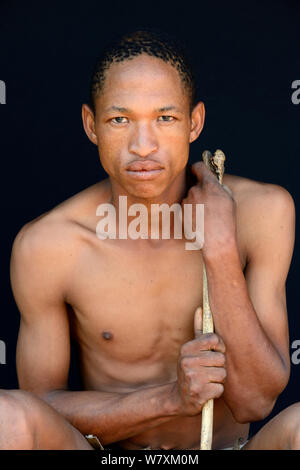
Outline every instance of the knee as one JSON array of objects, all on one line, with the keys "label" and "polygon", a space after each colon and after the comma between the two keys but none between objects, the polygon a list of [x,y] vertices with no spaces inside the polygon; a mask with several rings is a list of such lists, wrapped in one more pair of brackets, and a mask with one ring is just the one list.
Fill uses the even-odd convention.
[{"label": "knee", "polygon": [[1,390],[0,393],[0,449],[34,449],[34,424],[29,412],[28,403],[32,395],[27,392],[18,390],[7,391]]},{"label": "knee", "polygon": [[288,448],[292,450],[300,450],[300,401],[288,407],[285,411],[286,415],[285,426],[288,431],[289,439],[289,444]]}]

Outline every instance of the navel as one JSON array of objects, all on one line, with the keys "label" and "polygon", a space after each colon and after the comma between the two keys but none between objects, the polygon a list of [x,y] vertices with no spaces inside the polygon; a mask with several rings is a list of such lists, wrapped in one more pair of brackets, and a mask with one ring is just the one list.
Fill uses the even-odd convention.
[{"label": "navel", "polygon": [[102,334],[102,338],[106,340],[110,340],[113,339],[113,336],[111,332],[107,331],[103,331]]}]

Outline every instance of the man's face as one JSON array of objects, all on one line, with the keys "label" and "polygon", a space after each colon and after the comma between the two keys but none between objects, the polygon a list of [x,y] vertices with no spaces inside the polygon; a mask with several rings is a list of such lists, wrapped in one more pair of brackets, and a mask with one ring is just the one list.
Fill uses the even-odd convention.
[{"label": "man's face", "polygon": [[90,139],[97,144],[102,165],[110,177],[113,184],[118,187],[120,193],[130,195],[136,198],[149,199],[158,198],[182,176],[188,159],[190,142],[200,134],[191,129],[197,127],[191,115],[189,97],[183,86],[179,73],[173,66],[157,58],[143,54],[132,59],[112,64],[106,73],[105,83],[95,104],[95,119],[93,125],[93,138],[88,134]]}]

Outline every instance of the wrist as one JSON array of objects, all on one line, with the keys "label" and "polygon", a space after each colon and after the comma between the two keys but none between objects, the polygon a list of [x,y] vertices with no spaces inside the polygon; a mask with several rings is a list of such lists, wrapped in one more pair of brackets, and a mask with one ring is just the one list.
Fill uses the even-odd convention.
[{"label": "wrist", "polygon": [[238,247],[236,237],[234,234],[223,235],[222,239],[216,240],[217,239],[211,240],[204,240],[202,251],[203,257],[205,262],[213,262],[214,260],[218,261],[227,258],[233,259],[239,256],[238,251]]},{"label": "wrist", "polygon": [[181,414],[180,398],[177,386],[177,381],[169,384],[168,385],[164,399],[163,404],[164,409],[165,413],[169,416],[177,416]]}]

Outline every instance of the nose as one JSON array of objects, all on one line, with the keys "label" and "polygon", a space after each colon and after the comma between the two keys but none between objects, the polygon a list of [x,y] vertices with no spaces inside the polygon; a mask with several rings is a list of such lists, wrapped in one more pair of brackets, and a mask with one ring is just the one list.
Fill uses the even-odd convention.
[{"label": "nose", "polygon": [[142,124],[138,124],[135,128],[131,137],[129,145],[129,152],[139,156],[140,157],[144,158],[154,153],[158,150],[158,143],[157,138],[154,131],[148,123],[144,123]]}]

